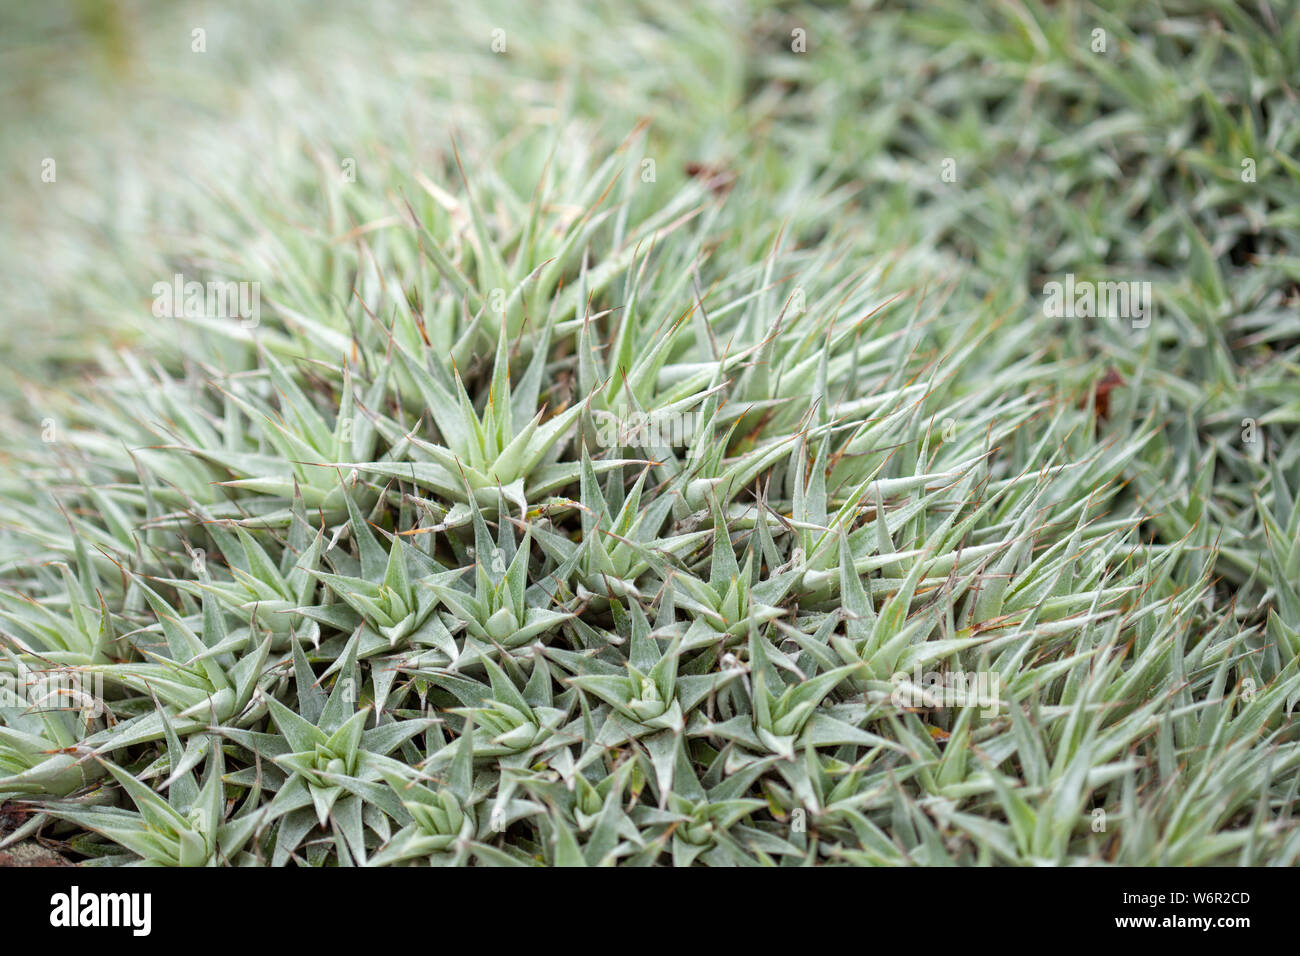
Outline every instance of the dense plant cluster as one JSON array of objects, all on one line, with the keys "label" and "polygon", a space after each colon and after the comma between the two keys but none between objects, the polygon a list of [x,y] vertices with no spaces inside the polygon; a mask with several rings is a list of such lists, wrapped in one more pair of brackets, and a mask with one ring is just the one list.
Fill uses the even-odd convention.
[{"label": "dense plant cluster", "polygon": [[[0,505],[0,793],[35,813],[11,840],[40,834],[96,864],[341,864],[1294,863],[1300,748],[1291,714],[1300,695],[1300,464],[1284,440],[1295,417],[1294,314],[1286,314],[1297,180],[1282,126],[1291,65],[1250,42],[1272,128],[1234,120],[1214,96],[1177,92],[1194,59],[1163,31],[1160,66],[1144,58],[1138,18],[1099,17],[1132,54],[1122,67],[1088,65],[1085,24],[1031,6],[1043,28],[988,22],[986,35],[959,31],[947,6],[871,33],[860,13],[763,9],[735,31],[723,11],[690,22],[722,53],[662,52],[718,71],[711,89],[767,131],[756,146],[701,160],[703,137],[672,111],[612,144],[580,123],[518,122],[501,143],[475,128],[436,156],[362,155],[358,179],[341,179],[333,157],[294,155],[270,185],[232,178],[183,203],[185,235],[122,267],[142,292],[172,276],[260,284],[260,323],[209,315],[140,320],[148,308],[116,298],[122,328],[146,326],[152,341],[100,355],[93,380],[32,396],[32,419],[50,418],[53,439],[8,442]],[[1158,284],[1160,317],[1145,333],[1104,317],[1082,330],[1044,314],[1036,295],[1044,275],[1110,276],[1135,264]],[[1204,113],[1219,143],[1153,168],[1168,141],[1142,127],[1199,136]],[[1235,142],[1259,154],[1260,191],[1227,180],[1196,204],[1200,177],[1236,177]],[[841,117],[877,97],[886,102],[864,155]],[[803,61],[765,50],[797,21],[821,44]],[[974,86],[899,69],[934,47]],[[1079,123],[1093,138],[1076,141],[1047,122],[1013,123],[1032,87],[1041,116]],[[1256,450],[1234,440],[1235,420],[1249,413],[1269,441]],[[1131,178],[1126,204],[1103,203],[1116,168]],[[941,180],[937,161],[952,153],[967,180]],[[1246,232],[1262,260],[1242,268]]]}]

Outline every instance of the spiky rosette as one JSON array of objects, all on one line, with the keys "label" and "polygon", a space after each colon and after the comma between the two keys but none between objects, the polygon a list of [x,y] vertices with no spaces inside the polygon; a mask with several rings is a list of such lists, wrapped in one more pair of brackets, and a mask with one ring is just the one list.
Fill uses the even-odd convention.
[{"label": "spiky rosette", "polygon": [[[971,223],[923,188],[862,209],[849,180],[893,175],[885,154],[851,161],[836,110],[811,92],[829,83],[849,100],[870,99],[936,33],[971,60],[994,55],[947,34],[955,6],[912,29],[884,20],[888,41],[866,66],[852,44],[875,37],[850,14],[811,13],[827,51],[804,66],[764,57],[748,78],[723,10],[697,23],[712,39],[695,58],[712,92],[775,131],[725,165],[694,161],[707,136],[671,114],[615,143],[584,125],[512,111],[507,137],[472,124],[442,156],[400,149],[386,124],[358,179],[292,154],[271,183],[232,176],[180,204],[186,228],[136,265],[171,292],[172,262],[203,292],[232,283],[243,315],[169,307],[150,313],[150,339],[103,355],[91,382],[35,394],[56,409],[54,440],[6,436],[0,515],[0,797],[29,804],[37,827],[97,863],[345,865],[1294,862],[1300,852],[1293,816],[1300,750],[1291,714],[1300,693],[1300,513],[1295,452],[1257,461],[1215,433],[1256,390],[1277,404],[1263,428],[1295,420],[1281,359],[1244,387],[1221,327],[1234,312],[1212,248],[1195,233],[1196,286],[1161,294],[1172,315],[1139,345],[1110,326],[1066,331],[1021,289],[1028,274],[1085,253],[1088,224],[1049,187],[1004,172],[1007,155],[1055,162],[1076,203],[1112,188],[1075,149],[1031,122],[1009,140],[1004,114],[1024,92],[998,77],[1032,75],[1061,117],[1081,113],[1079,67],[1040,68],[1063,33],[1006,28],[1005,69],[971,90],[935,80],[934,96],[979,99],[991,141]],[[1148,96],[1101,65],[1106,104],[1088,141],[1136,127],[1105,119],[1122,108],[1178,111],[1176,81]],[[896,156],[972,138],[948,103],[901,132],[879,119]],[[1049,225],[1054,251],[980,241],[1023,201]],[[125,330],[143,325],[132,298],[96,280]],[[1152,262],[1173,260],[1182,241],[1151,225]],[[1207,422],[1197,427],[1196,375],[1214,379]],[[1245,298],[1278,301],[1285,262]],[[1125,222],[1103,232],[1138,260]],[[1295,223],[1276,212],[1268,240],[1278,244]],[[755,38],[773,31],[770,13],[749,26]]]}]

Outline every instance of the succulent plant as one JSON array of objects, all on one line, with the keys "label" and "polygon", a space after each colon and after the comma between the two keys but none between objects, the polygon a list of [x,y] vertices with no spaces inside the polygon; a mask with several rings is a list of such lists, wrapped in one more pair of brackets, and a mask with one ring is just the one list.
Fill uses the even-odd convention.
[{"label": "succulent plant", "polygon": [[[9,428],[0,442],[0,797],[29,805],[42,832],[101,865],[650,865],[1295,863],[1299,857],[1300,521],[1293,343],[1267,329],[1294,281],[1295,132],[1288,50],[1264,42],[1254,16],[1211,5],[1256,47],[1269,110],[1240,121],[1190,80],[1198,64],[1235,62],[1236,47],[1189,56],[1144,8],[1097,15],[1142,53],[1141,35],[1169,60],[1140,69],[1078,59],[1076,12],[1026,0],[1023,22],[988,13],[984,40],[971,39],[955,1],[862,22],[857,9],[805,11],[825,50],[805,59],[744,52],[785,30],[784,13],[760,3],[743,24],[722,4],[697,15],[671,1],[678,27],[622,36],[674,63],[635,104],[689,102],[698,116],[662,109],[618,142],[581,121],[599,87],[580,77],[562,118],[538,122],[537,90],[493,87],[444,156],[407,144],[391,109],[375,109],[377,128],[335,133],[329,117],[299,116],[291,141],[326,149],[320,162],[276,155],[274,181],[227,172],[177,201],[187,237],[135,246],[138,261],[84,283],[128,333],[132,296],[177,262],[197,279],[259,283],[261,321],[181,313],[98,361],[89,381],[33,393],[60,414],[57,442]],[[1190,262],[1187,282],[1165,273],[1169,320],[1139,339],[1111,324],[1065,329],[1025,293],[1026,283],[1073,264]],[[944,194],[899,156],[934,155],[963,144],[984,185]],[[1201,192],[1249,142],[1273,175],[1262,198],[1229,181]],[[1115,151],[1083,148],[1037,115],[1020,125],[1026,76],[1061,123],[1085,123],[1086,142],[1117,136]],[[455,92],[439,71],[426,85],[363,87],[380,105],[409,94],[440,118]],[[1229,252],[1242,228],[1234,203],[1250,205],[1267,262],[1244,274]],[[1256,406],[1272,450],[1254,458],[1227,438],[1226,423]],[[939,39],[979,83],[921,76]],[[1109,170],[1151,165],[1117,212]],[[884,101],[865,146],[840,111]],[[587,35],[592,68],[613,76],[617,42]],[[340,181],[332,160],[369,148],[363,177]],[[541,42],[519,61],[542,76],[552,69]],[[79,690],[68,700],[37,689],[50,674]],[[1154,217],[1137,242],[1130,218],[1150,206]],[[702,149],[732,155],[725,169],[700,164]],[[465,66],[502,80],[483,54]]]}]

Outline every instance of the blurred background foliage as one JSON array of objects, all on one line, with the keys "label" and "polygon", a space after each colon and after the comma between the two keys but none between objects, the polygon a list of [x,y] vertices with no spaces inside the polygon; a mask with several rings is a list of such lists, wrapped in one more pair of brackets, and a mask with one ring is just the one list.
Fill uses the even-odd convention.
[{"label": "blurred background foliage", "polygon": [[[1165,428],[1133,470],[1134,486],[1162,535],[1222,545],[1221,573],[1259,609],[1268,595],[1259,494],[1270,495],[1268,458],[1297,484],[1299,289],[1300,20],[1294,2],[962,2],[518,4],[158,3],[140,0],[6,4],[0,29],[0,67],[9,90],[0,127],[0,363],[5,431],[30,434],[61,402],[43,386],[82,375],[102,350],[144,340],[160,362],[183,355],[183,334],[161,335],[148,308],[152,283],[232,250],[257,252],[256,216],[309,216],[329,202],[318,178],[343,157],[355,158],[361,178],[383,167],[394,192],[419,187],[391,171],[447,168],[452,140],[518,166],[534,161],[518,145],[534,131],[561,123],[599,157],[641,124],[666,190],[701,168],[739,173],[732,202],[752,207],[754,223],[782,219],[794,244],[840,243],[865,259],[909,258],[956,296],[951,307],[986,310],[1035,362],[1062,362],[1061,398],[1084,402],[1100,381],[1123,382],[1117,430],[1154,416]],[[1081,278],[1151,280],[1160,320],[1142,337],[1113,325],[1041,318],[1041,286],[1069,271]],[[1261,442],[1240,441],[1246,419],[1261,426]],[[56,160],[57,183],[41,182],[44,159]],[[505,52],[490,49],[494,29],[505,30]],[[204,31],[205,52],[194,52],[195,29]],[[940,176],[951,158],[957,181]],[[801,30],[806,53],[790,49]]]}]

